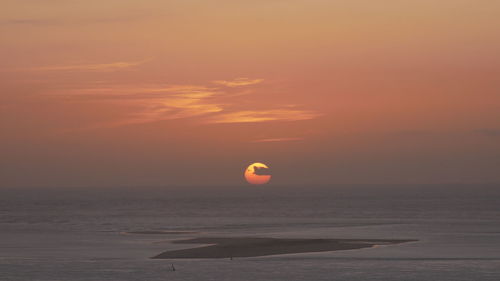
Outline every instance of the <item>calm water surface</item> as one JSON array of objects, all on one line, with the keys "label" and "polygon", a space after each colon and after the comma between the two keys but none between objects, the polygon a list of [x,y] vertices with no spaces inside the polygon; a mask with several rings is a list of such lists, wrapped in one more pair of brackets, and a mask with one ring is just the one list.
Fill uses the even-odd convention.
[{"label": "calm water surface", "polygon": [[[62,280],[269,280],[493,280],[500,280],[500,186],[428,186],[389,186],[268,187],[262,188],[243,187],[225,188],[143,188],[71,189],[1,190],[0,205],[0,280]],[[170,244],[172,240],[199,236],[250,236],[269,237],[418,239],[418,242],[358,250],[233,259],[152,260],[148,258],[166,250],[190,247],[190,245]],[[185,234],[127,234],[131,231],[193,231]],[[176,272],[169,271],[171,262],[176,266]]]}]

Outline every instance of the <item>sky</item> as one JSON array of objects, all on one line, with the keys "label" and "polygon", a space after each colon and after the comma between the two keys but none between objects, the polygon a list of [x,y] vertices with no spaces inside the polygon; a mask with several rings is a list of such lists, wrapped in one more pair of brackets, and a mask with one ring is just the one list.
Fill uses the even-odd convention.
[{"label": "sky", "polygon": [[500,183],[500,2],[484,0],[379,0],[221,0],[217,1],[187,0],[44,0],[3,0],[0,14],[0,187],[203,186],[245,185],[243,174],[249,163],[260,162],[268,164],[272,175],[271,185],[393,184]]}]

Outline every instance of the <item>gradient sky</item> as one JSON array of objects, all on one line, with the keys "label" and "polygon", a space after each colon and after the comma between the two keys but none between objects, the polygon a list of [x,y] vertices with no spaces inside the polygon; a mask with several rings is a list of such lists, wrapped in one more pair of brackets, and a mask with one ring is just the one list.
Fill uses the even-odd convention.
[{"label": "gradient sky", "polygon": [[230,0],[208,1],[176,0],[74,0],[3,0],[0,12],[0,130],[1,136],[0,187],[68,186],[244,185],[243,171],[251,162],[263,162],[270,166],[273,176],[272,184],[417,183],[499,183],[500,177],[500,1],[431,0],[258,0],[250,1]]}]

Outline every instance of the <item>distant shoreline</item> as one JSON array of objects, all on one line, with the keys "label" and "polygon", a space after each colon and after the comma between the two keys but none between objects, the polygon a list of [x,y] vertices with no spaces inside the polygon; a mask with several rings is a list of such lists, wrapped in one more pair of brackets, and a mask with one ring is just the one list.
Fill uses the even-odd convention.
[{"label": "distant shoreline", "polygon": [[164,252],[151,258],[153,259],[192,259],[219,258],[254,257],[273,255],[303,253],[333,251],[359,249],[372,247],[378,245],[390,245],[416,241],[418,240],[376,239],[299,239],[277,238],[264,238],[235,237],[231,238],[196,238],[184,240],[179,240],[172,242],[179,244],[204,244],[205,246],[193,248],[169,251]]},{"label": "distant shoreline", "polygon": [[194,234],[199,232],[193,231],[129,231],[127,232],[123,232],[123,234],[135,234],[154,235],[161,235],[180,234]]}]

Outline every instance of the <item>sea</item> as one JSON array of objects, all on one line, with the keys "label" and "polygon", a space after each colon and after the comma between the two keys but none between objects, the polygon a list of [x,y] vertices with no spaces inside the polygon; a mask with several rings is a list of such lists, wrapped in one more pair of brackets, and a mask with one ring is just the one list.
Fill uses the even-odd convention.
[{"label": "sea", "polygon": [[[269,186],[181,187],[28,188],[0,188],[0,281],[102,281],[106,280],[121,281],[200,281],[204,280],[225,281],[295,280],[314,281],[329,280],[362,281],[370,280],[483,281],[500,281],[500,185],[447,184],[443,185],[343,185],[321,186]],[[197,247],[201,245],[173,244],[172,241],[195,237],[245,237],[379,239],[414,239],[419,241],[354,250],[279,255],[245,258],[223,259],[193,259],[159,260],[150,258],[167,250]]]}]

